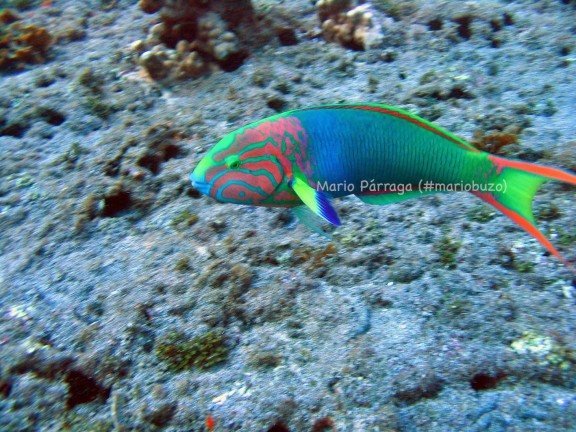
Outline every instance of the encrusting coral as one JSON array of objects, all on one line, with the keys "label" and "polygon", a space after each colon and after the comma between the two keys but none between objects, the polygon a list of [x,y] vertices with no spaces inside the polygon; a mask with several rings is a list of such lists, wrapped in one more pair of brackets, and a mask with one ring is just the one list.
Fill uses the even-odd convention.
[{"label": "encrusting coral", "polygon": [[252,14],[252,8],[249,0],[232,1],[228,0],[213,1],[199,0],[140,0],[139,4],[142,10],[148,13],[160,12],[160,22],[152,26],[146,39],[135,42],[132,47],[138,56],[138,62],[154,80],[163,80],[195,78],[218,69],[229,71],[237,69],[246,57],[247,53],[235,31],[242,20]]},{"label": "encrusting coral", "polygon": [[380,26],[375,23],[372,12],[369,4],[361,4],[356,0],[318,0],[316,5],[324,37],[329,41],[337,42],[346,47],[357,50],[363,50],[379,44],[382,40],[382,36]]},{"label": "encrusting coral", "polygon": [[27,64],[36,64],[45,62],[48,50],[52,42],[52,37],[46,29],[31,24],[27,25],[22,22],[20,17],[10,10],[5,9],[0,11],[0,70],[12,68],[22,68]]}]

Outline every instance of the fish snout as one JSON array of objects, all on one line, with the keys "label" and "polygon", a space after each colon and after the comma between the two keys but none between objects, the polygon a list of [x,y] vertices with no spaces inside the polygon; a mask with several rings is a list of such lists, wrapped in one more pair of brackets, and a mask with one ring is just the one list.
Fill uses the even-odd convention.
[{"label": "fish snout", "polygon": [[210,188],[210,184],[204,181],[204,177],[200,175],[197,174],[195,169],[190,175],[190,180],[193,187],[201,193],[205,195],[209,195]]}]

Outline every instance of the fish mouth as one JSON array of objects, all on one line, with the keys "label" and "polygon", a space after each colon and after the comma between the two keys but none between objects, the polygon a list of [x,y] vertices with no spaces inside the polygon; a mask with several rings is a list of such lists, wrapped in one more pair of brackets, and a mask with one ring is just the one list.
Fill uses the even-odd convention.
[{"label": "fish mouth", "polygon": [[208,183],[200,179],[196,176],[195,177],[194,172],[190,174],[190,180],[193,187],[201,193],[205,195],[209,195],[209,192],[211,187],[210,183]]}]

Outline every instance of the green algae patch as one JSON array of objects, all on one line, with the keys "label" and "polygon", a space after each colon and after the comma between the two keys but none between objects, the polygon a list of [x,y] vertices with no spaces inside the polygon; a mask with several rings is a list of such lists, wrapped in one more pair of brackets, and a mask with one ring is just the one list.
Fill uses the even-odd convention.
[{"label": "green algae patch", "polygon": [[181,230],[185,228],[193,225],[199,220],[199,216],[195,213],[192,213],[187,211],[183,211],[171,220],[170,224],[177,230]]},{"label": "green algae patch", "polygon": [[166,363],[171,371],[178,372],[193,368],[207,369],[227,360],[228,353],[223,332],[218,330],[212,330],[196,338],[190,339],[183,333],[175,331],[169,333],[161,337],[156,344],[155,351],[156,356],[162,361]]},{"label": "green algae patch", "polygon": [[522,337],[512,342],[511,347],[514,352],[520,355],[528,355],[533,357],[540,366],[555,367],[565,371],[571,369],[576,363],[576,357],[574,352],[551,337],[540,335],[534,332],[528,331],[523,333]]},{"label": "green algae patch", "polygon": [[467,212],[468,219],[477,222],[482,223],[486,223],[495,218],[496,212],[487,206],[484,205],[480,205],[473,208]]},{"label": "green algae patch", "polygon": [[455,241],[451,239],[448,235],[445,235],[433,245],[433,250],[438,256],[438,261],[450,270],[456,268],[456,264],[457,256],[461,246],[461,241]]},{"label": "green algae patch", "polygon": [[557,230],[556,228],[558,238],[557,242],[561,245],[567,247],[571,246],[572,244],[576,243],[576,234],[569,233],[558,227]]}]

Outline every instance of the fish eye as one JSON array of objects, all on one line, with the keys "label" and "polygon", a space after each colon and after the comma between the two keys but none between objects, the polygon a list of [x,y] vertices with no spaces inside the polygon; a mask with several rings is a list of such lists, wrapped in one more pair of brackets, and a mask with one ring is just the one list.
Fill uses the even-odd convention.
[{"label": "fish eye", "polygon": [[226,161],[227,167],[234,170],[240,168],[241,162],[238,156],[234,155],[227,158]]}]

